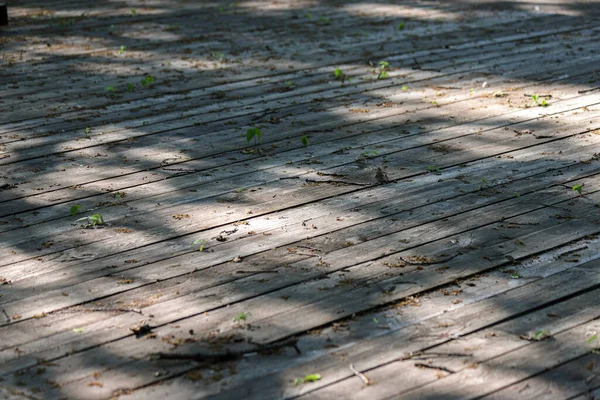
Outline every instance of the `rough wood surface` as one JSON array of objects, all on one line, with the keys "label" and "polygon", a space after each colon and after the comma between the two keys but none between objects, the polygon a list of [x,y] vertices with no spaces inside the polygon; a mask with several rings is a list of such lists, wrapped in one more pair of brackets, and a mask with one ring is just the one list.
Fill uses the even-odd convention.
[{"label": "rough wood surface", "polygon": [[[600,31],[597,2],[406,1],[400,2],[258,0],[234,2],[191,2],[183,0],[131,0],[116,2],[25,0],[9,6],[10,20],[0,40],[0,398],[282,398],[464,398],[488,395],[496,398],[577,396],[593,392],[596,357],[584,343],[598,328],[598,280],[600,176],[600,99],[597,43]],[[553,338],[533,342],[521,338],[548,331]],[[246,141],[246,129],[259,127],[263,137]],[[317,382],[293,383],[313,372],[322,375]],[[103,215],[100,225],[85,216]]]}]

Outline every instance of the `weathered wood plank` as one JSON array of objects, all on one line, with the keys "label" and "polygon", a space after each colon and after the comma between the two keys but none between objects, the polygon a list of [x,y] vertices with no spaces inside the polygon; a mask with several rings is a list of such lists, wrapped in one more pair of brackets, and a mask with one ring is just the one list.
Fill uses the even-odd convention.
[{"label": "weathered wood plank", "polygon": [[600,371],[599,367],[600,363],[600,355],[592,353],[567,363],[533,378],[518,383],[483,398],[490,399],[507,399],[511,398],[526,399],[560,399],[571,398],[580,394],[589,392],[599,382],[595,382]]},{"label": "weathered wood plank", "polygon": [[[255,316],[252,322],[261,325],[263,328],[252,332],[253,340],[257,341],[270,340],[277,340],[281,335],[292,334],[293,330],[292,325],[299,325],[301,321],[296,321],[292,319],[288,323],[284,334],[280,329],[280,325],[271,326],[271,329],[263,330],[267,324],[261,322],[260,315],[274,312],[279,314],[284,311],[281,307],[287,307],[294,303],[280,302],[273,304],[274,293],[263,297],[266,301],[267,297],[271,299],[269,303],[261,302],[261,297],[249,301],[244,304],[237,305],[214,311],[207,315],[200,317],[195,317],[178,322],[176,326],[168,326],[165,328],[169,331],[169,335],[173,335],[178,338],[178,332],[186,332],[190,329],[195,330],[199,335],[202,331],[206,333],[215,329],[219,329],[222,334],[235,326],[230,322],[231,318],[242,310],[250,310]],[[517,259],[527,255],[539,253],[542,249],[536,246],[541,246],[547,249],[556,246],[553,236],[548,234],[549,228],[537,227],[537,233],[534,226],[532,237],[544,238],[545,242],[536,244],[533,249],[533,242],[528,246],[521,247],[520,245],[516,245],[514,239],[502,242],[490,248],[502,249],[502,252],[497,256],[490,257],[490,259],[496,258],[496,261],[492,262],[488,260],[489,264],[485,267],[477,265],[479,258],[477,249],[473,254],[468,255],[467,258],[463,257],[457,257],[447,263],[451,266],[454,261],[460,267],[454,272],[449,275],[446,273],[443,280],[445,282],[452,281],[461,276],[465,277],[477,273],[477,268],[479,273],[485,271],[485,269],[493,268],[494,264],[500,265],[507,264],[503,254],[512,254]],[[123,355],[127,352],[133,351],[134,347],[139,349],[136,351],[147,351],[147,344],[133,341],[126,339],[123,341],[115,342],[102,347],[99,351],[105,361],[108,362],[107,354],[111,353]],[[285,297],[289,296],[293,297],[304,292],[301,290],[296,290],[296,287],[289,290],[285,289],[278,291],[276,297],[280,294]],[[388,302],[410,294],[410,289],[402,293],[394,292],[383,301]],[[573,234],[578,235],[572,238],[586,236],[589,232],[586,233],[582,222],[578,221],[579,224]],[[332,314],[334,319],[340,318],[346,315],[352,314],[352,310],[348,309],[338,314]],[[153,349],[157,351],[166,344],[159,342],[153,341],[151,345]],[[311,287],[318,290],[319,281],[305,285],[304,290],[310,290]],[[419,275],[423,276],[418,268],[414,267],[415,275],[411,274],[411,279],[418,279]],[[525,243],[531,241],[527,237],[530,235],[519,236],[519,240]],[[363,299],[361,307],[371,307],[375,304],[374,299],[369,299],[373,304],[366,305]],[[431,254],[427,249],[427,244],[418,254]],[[255,308],[250,305],[258,301],[262,305],[259,307]],[[461,235],[455,236],[460,243],[465,240]],[[387,282],[383,281],[385,286],[389,285],[391,281],[398,278],[390,278]],[[434,243],[428,246],[434,248],[439,248],[439,244]],[[425,271],[435,269],[437,266],[425,267]],[[314,326],[316,315],[312,315],[311,320],[313,326]],[[591,224],[590,228],[598,231],[597,225]],[[182,345],[182,351],[187,347],[193,347],[193,345]],[[356,294],[362,290],[360,287],[352,292]],[[435,285],[435,281],[428,281],[427,285]],[[487,251],[483,250],[484,254],[492,254],[489,249]],[[303,262],[295,264],[302,269]],[[194,321],[194,320],[202,319],[201,325]],[[314,262],[308,263],[305,268],[309,268]],[[116,348],[120,348],[125,345],[122,351],[116,351]],[[70,371],[68,376],[73,376],[74,371]],[[562,236],[559,240],[570,240]],[[360,267],[353,270],[360,273]],[[158,334],[163,328],[156,328]],[[85,352],[87,358],[92,352]],[[218,323],[215,327],[210,327],[213,323]],[[547,218],[541,218],[541,221],[547,221]],[[391,256],[388,262],[394,262]],[[119,364],[123,361],[114,360]],[[405,268],[406,272],[412,268]],[[422,285],[420,290],[426,289]],[[471,237],[471,234],[467,234],[466,237]],[[326,258],[331,260],[333,264],[333,258]],[[320,268],[328,268],[330,267],[324,266]],[[336,304],[332,304],[328,306],[336,306]],[[386,261],[388,257],[381,260]],[[56,362],[62,364],[61,360]],[[462,267],[466,264],[469,267]],[[565,232],[570,232],[566,228]],[[454,271],[454,267],[449,270]],[[202,326],[202,330],[197,327]],[[292,272],[291,268],[288,273]],[[341,267],[338,263],[337,267]],[[569,222],[564,223],[569,225]],[[317,322],[316,325],[321,325]],[[79,358],[79,355],[74,356]],[[460,275],[453,275],[456,273]],[[351,257],[351,255],[345,257]]]}]

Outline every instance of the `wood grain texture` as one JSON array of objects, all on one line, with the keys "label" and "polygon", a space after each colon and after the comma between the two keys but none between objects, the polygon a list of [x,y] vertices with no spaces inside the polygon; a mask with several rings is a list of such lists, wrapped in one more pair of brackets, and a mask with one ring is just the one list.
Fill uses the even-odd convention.
[{"label": "wood grain texture", "polygon": [[[508,397],[526,387],[523,396],[578,396],[596,388],[578,381],[592,357],[578,340],[597,328],[598,252],[600,184],[600,95],[597,68],[598,12],[595,2],[406,1],[400,4],[303,0],[212,2],[165,0],[111,2],[26,0],[10,5],[11,25],[2,28],[0,71],[0,397],[55,398],[370,398]],[[554,339],[530,342],[518,337],[550,330]],[[295,385],[294,379],[319,372],[321,380]],[[246,141],[246,129],[259,126],[262,138]],[[105,224],[94,225],[85,216],[102,215]],[[464,347],[473,348],[468,357],[437,357],[465,352]]]}]

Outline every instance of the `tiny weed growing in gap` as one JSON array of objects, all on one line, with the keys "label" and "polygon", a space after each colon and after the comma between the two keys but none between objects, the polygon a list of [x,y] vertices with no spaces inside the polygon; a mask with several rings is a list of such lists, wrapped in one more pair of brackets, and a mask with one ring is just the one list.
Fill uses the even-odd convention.
[{"label": "tiny weed growing in gap", "polygon": [[195,240],[192,244],[192,246],[199,246],[197,250],[200,252],[202,252],[204,249],[204,245],[206,242],[206,241],[202,239],[197,239],[199,240]]},{"label": "tiny weed growing in gap", "polygon": [[403,23],[399,23],[398,26],[398,30],[403,30],[405,27],[405,23],[401,22]]},{"label": "tiny weed growing in gap", "polygon": [[118,52],[120,54],[124,54],[126,50],[126,46],[122,45],[121,45]]},{"label": "tiny weed growing in gap", "polygon": [[141,83],[142,87],[147,87],[152,84],[155,80],[155,78],[149,75],[145,77],[141,80]]},{"label": "tiny weed growing in gap", "polygon": [[572,188],[571,190],[573,191],[577,191],[580,196],[582,196],[582,192],[583,186],[586,184],[582,183],[584,184],[575,184]]},{"label": "tiny weed growing in gap", "polygon": [[178,23],[169,25],[168,26],[166,29],[168,31],[175,31],[181,29],[181,27],[180,23]]},{"label": "tiny weed growing in gap", "polygon": [[225,56],[223,52],[214,51],[211,51],[210,56],[211,59],[219,61],[224,61],[222,60],[226,57]]},{"label": "tiny weed growing in gap", "polygon": [[303,146],[306,147],[308,146],[308,137],[306,136],[302,136],[301,141]]},{"label": "tiny weed growing in gap", "polygon": [[360,155],[362,159],[371,159],[377,156],[378,154],[379,153],[375,150],[369,150],[364,152]]},{"label": "tiny weed growing in gap", "polygon": [[90,127],[86,127],[84,130],[84,134],[86,137],[90,135],[92,132],[92,128]]},{"label": "tiny weed growing in gap", "polygon": [[545,107],[549,105],[545,99],[542,99],[540,103],[540,96],[536,94],[534,94],[531,96],[532,102],[531,106],[536,106]]},{"label": "tiny weed growing in gap", "polygon": [[596,345],[594,351],[596,354],[599,350],[600,352],[600,336],[597,335],[599,334],[594,333],[591,337],[587,339],[587,344],[592,344],[596,341]]},{"label": "tiny weed growing in gap", "polygon": [[82,217],[84,218],[77,219],[77,221],[87,221],[89,225],[93,226],[102,225],[105,223],[102,215],[98,213],[90,216]]},{"label": "tiny weed growing in gap", "polygon": [[235,316],[234,316],[233,320],[234,322],[238,322],[247,321],[247,320],[250,315],[250,313],[246,312],[240,312],[240,313]]},{"label": "tiny weed growing in gap", "polygon": [[341,81],[342,85],[343,85],[346,80],[350,80],[347,76],[341,69],[337,68],[338,69],[335,69],[333,73],[336,80]]},{"label": "tiny weed growing in gap", "polygon": [[70,207],[70,212],[71,216],[75,216],[79,211],[81,208],[82,207],[78,204],[76,204]]},{"label": "tiny weed growing in gap", "polygon": [[377,79],[379,80],[383,79],[387,79],[389,77],[388,75],[388,71],[390,66],[389,62],[385,61],[380,61],[378,65],[379,65],[379,73]]},{"label": "tiny weed growing in gap", "polygon": [[253,128],[249,128],[246,132],[246,137],[248,145],[253,138],[255,139],[255,144],[261,140],[262,134],[260,128],[256,127],[251,127]]},{"label": "tiny weed growing in gap", "polygon": [[133,9],[132,8],[130,12],[132,16],[136,16],[138,14],[137,11],[138,10]]},{"label": "tiny weed growing in gap", "polygon": [[409,87],[408,89],[408,86],[402,86],[401,90],[404,91],[408,91]]},{"label": "tiny weed growing in gap", "polygon": [[313,19],[313,15],[311,13],[307,13],[306,16],[306,18],[311,19]]},{"label": "tiny weed growing in gap", "polygon": [[331,21],[330,20],[328,17],[321,17],[320,16],[319,21],[322,25],[329,25]]},{"label": "tiny weed growing in gap", "polygon": [[487,181],[483,178],[482,178],[477,190],[480,191],[487,188],[489,185]]},{"label": "tiny weed growing in gap", "polygon": [[309,382],[315,382],[321,379],[321,375],[319,374],[310,374],[308,375],[307,375],[303,378],[297,378],[294,380],[294,384],[297,385],[298,385]]},{"label": "tiny weed growing in gap", "polygon": [[438,166],[429,166],[428,165],[427,170],[430,173],[441,174],[441,170],[440,169]]},{"label": "tiny weed growing in gap", "polygon": [[552,335],[550,331],[546,330],[541,330],[537,332],[536,332],[534,336],[531,339],[531,340],[536,341],[541,341],[549,338],[553,336]]},{"label": "tiny weed growing in gap", "polygon": [[104,91],[110,93],[114,93],[115,91],[115,87],[113,86],[108,86],[104,88]]},{"label": "tiny weed growing in gap", "polygon": [[135,84],[133,83],[128,83],[127,86],[128,91],[130,92],[134,92],[135,88]]}]

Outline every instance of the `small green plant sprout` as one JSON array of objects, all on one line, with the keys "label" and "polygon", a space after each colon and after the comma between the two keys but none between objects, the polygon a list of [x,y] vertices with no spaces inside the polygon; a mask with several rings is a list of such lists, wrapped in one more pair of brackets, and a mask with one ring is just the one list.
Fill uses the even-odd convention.
[{"label": "small green plant sprout", "polygon": [[439,167],[437,166],[428,166],[427,168],[427,172],[430,173],[441,174],[441,171]]},{"label": "small green plant sprout", "polygon": [[307,19],[313,19],[313,15],[310,13],[306,13],[306,15],[305,15]]},{"label": "small green plant sprout", "polygon": [[121,45],[118,52],[120,54],[124,54],[126,50],[126,46],[122,45]]},{"label": "small green plant sprout", "polygon": [[517,272],[513,272],[511,275],[511,279],[519,279],[523,277]]},{"label": "small green plant sprout", "polygon": [[167,26],[166,30],[169,31],[175,31],[181,29],[181,27],[180,23],[174,23],[176,24],[171,24]]},{"label": "small green plant sprout", "polygon": [[343,85],[346,80],[350,80],[344,72],[339,68],[336,68],[333,73],[336,80],[341,81],[342,85]]},{"label": "small green plant sprout", "polygon": [[379,153],[375,150],[368,150],[360,154],[362,159],[370,159],[375,158],[378,154]]},{"label": "small green plant sprout", "polygon": [[389,62],[385,61],[380,61],[378,65],[379,65],[379,71],[377,79],[379,80],[388,78],[388,71],[390,67],[390,66]]},{"label": "small green plant sprout", "polygon": [[552,335],[550,331],[546,330],[539,330],[541,331],[537,331],[531,338],[532,341],[541,341],[549,338],[553,336]]},{"label": "small green plant sprout", "polygon": [[546,100],[542,98],[541,102],[540,100],[540,96],[536,94],[532,94],[531,97],[532,102],[531,106],[536,106],[545,107],[549,105]]},{"label": "small green plant sprout", "polygon": [[327,17],[323,17],[323,16],[319,18],[319,22],[323,25],[329,25],[331,22],[329,18]]},{"label": "small green plant sprout", "polygon": [[308,145],[308,137],[306,136],[302,136],[301,140],[302,142],[303,147],[307,147]]},{"label": "small green plant sprout", "polygon": [[87,216],[79,219],[76,221],[87,221],[88,225],[95,226],[100,225],[104,225],[105,223],[102,215],[98,213],[90,216]]},{"label": "small green plant sprout", "polygon": [[130,13],[131,13],[132,16],[136,16],[138,14],[136,9],[131,9]]},{"label": "small green plant sprout", "polygon": [[596,333],[594,332],[587,340],[587,344],[590,345],[592,345],[595,341],[596,343],[596,345],[594,351],[597,355],[599,351],[600,353],[600,336]]},{"label": "small green plant sprout", "polygon": [[247,321],[250,315],[250,313],[246,312],[240,312],[240,313],[234,316],[233,320],[234,322],[238,322]]},{"label": "small green plant sprout", "polygon": [[406,23],[402,22],[398,24],[398,30],[403,30],[405,28],[405,24]]},{"label": "small green plant sprout", "polygon": [[215,51],[211,51],[210,56],[211,59],[219,61],[223,61],[225,57],[225,55],[223,52]]},{"label": "small green plant sprout", "polygon": [[487,181],[483,178],[482,178],[477,190],[480,191],[487,188],[489,185]]},{"label": "small green plant sprout", "polygon": [[128,92],[134,92],[135,88],[135,84],[133,83],[129,83],[128,82],[127,87]]},{"label": "small green plant sprout", "polygon": [[92,132],[92,128],[90,127],[86,127],[84,130],[84,134],[86,137],[90,135]]},{"label": "small green plant sprout", "polygon": [[195,240],[192,244],[192,246],[198,246],[198,251],[201,252],[204,250],[204,246],[206,242],[206,241],[202,239],[197,239],[199,240]]},{"label": "small green plant sprout", "polygon": [[401,90],[404,91],[408,91],[409,87],[408,89],[408,86],[402,86]]},{"label": "small green plant sprout", "polygon": [[297,385],[298,385],[309,382],[315,382],[321,379],[321,375],[317,373],[313,374],[306,375],[304,378],[297,378],[294,380],[294,384]]},{"label": "small green plant sprout", "polygon": [[255,139],[255,144],[261,140],[262,134],[260,128],[256,127],[251,127],[253,128],[249,128],[246,132],[246,137],[248,145],[253,138]]},{"label": "small green plant sprout", "polygon": [[141,80],[141,83],[142,87],[147,87],[151,85],[155,80],[155,78],[149,75],[145,77]]},{"label": "small green plant sprout", "polygon": [[76,204],[70,207],[70,212],[71,216],[75,216],[79,211],[81,208],[82,207],[78,204]]},{"label": "small green plant sprout", "polygon": [[108,86],[104,88],[104,91],[110,93],[114,93],[115,91],[115,87],[113,86]]},{"label": "small green plant sprout", "polygon": [[581,184],[575,184],[572,188],[571,190],[574,191],[578,192],[579,196],[583,196],[582,191],[583,188],[585,184],[583,183]]}]

